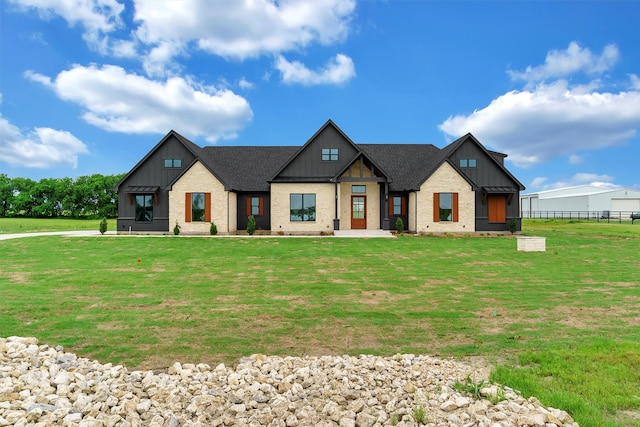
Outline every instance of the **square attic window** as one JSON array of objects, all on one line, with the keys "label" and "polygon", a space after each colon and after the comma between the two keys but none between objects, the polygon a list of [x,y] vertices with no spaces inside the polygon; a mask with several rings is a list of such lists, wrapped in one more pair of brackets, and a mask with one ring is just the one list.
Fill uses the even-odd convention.
[{"label": "square attic window", "polygon": [[322,151],[322,161],[337,161],[338,159],[338,148],[323,148]]}]

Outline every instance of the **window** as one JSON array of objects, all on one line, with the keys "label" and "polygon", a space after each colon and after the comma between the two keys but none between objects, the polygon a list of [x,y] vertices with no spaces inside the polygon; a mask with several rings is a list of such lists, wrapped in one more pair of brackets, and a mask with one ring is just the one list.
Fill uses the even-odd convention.
[{"label": "window", "polygon": [[316,194],[290,194],[290,221],[315,221],[316,207]]},{"label": "window", "polygon": [[434,222],[458,222],[458,193],[434,193]]},{"label": "window", "polygon": [[167,168],[182,168],[182,159],[164,159],[164,167]]},{"label": "window", "polygon": [[357,194],[365,194],[366,192],[366,186],[364,185],[352,185],[352,193]]},{"label": "window", "polygon": [[185,193],[185,222],[211,222],[211,193],[194,192],[194,193]]},{"label": "window", "polygon": [[325,161],[337,161],[338,159],[338,148],[323,148],[322,151],[322,160]]},{"label": "window", "polygon": [[476,159],[460,159],[459,163],[461,168],[475,168],[476,166]]},{"label": "window", "polygon": [[247,216],[251,215],[256,216],[260,216],[264,215],[264,198],[261,196],[248,196],[247,199],[247,209],[246,207]]},{"label": "window", "polygon": [[397,216],[406,215],[406,198],[402,196],[389,196],[389,216]]},{"label": "window", "polygon": [[153,222],[153,194],[144,194],[142,195],[136,195],[135,198],[136,207],[135,216],[135,221],[140,222]]},{"label": "window", "polygon": [[440,193],[439,202],[439,215],[440,221],[452,221],[452,200],[451,193]]},{"label": "window", "polygon": [[192,204],[191,202],[192,217],[191,218],[192,222],[204,222],[205,212],[205,208],[204,193],[192,193]]}]

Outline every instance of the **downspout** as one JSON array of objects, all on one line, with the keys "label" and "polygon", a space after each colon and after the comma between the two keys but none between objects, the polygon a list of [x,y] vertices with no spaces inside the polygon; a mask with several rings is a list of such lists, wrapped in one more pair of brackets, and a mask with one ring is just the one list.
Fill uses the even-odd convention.
[{"label": "downspout", "polygon": [[227,191],[227,234],[230,234],[230,213],[229,215],[230,207],[230,193],[231,192]]},{"label": "downspout", "polygon": [[415,196],[414,205],[415,215],[414,213],[415,223],[415,231],[417,235],[418,233],[418,190],[414,191]]}]

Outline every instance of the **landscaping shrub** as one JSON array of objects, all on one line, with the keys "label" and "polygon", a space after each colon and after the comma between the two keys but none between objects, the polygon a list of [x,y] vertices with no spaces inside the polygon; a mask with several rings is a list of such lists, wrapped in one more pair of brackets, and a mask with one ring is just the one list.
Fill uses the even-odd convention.
[{"label": "landscaping shrub", "polygon": [[247,232],[249,235],[253,235],[256,229],[256,221],[254,216],[252,215],[248,216]]},{"label": "landscaping shrub", "polygon": [[99,230],[102,235],[107,231],[107,219],[105,218],[103,218],[99,226]]}]

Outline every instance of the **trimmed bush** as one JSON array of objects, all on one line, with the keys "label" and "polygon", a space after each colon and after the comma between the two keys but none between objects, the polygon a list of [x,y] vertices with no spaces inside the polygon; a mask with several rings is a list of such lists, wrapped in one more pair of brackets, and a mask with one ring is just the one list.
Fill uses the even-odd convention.
[{"label": "trimmed bush", "polygon": [[174,235],[179,235],[180,233],[181,226],[179,224],[177,220],[176,221],[175,225],[173,229]]},{"label": "trimmed bush", "polygon": [[210,227],[210,234],[212,235],[216,235],[217,233],[217,227],[214,222],[211,222]]},{"label": "trimmed bush", "polygon": [[404,225],[403,221],[401,217],[398,217],[395,224],[396,230],[398,234],[402,234],[404,231]]},{"label": "trimmed bush", "polygon": [[253,215],[249,215],[251,216],[248,216],[247,233],[250,235],[253,235],[256,229],[256,223],[255,219]]},{"label": "trimmed bush", "polygon": [[99,226],[99,230],[102,235],[107,231],[107,219],[105,218],[103,218]]}]

